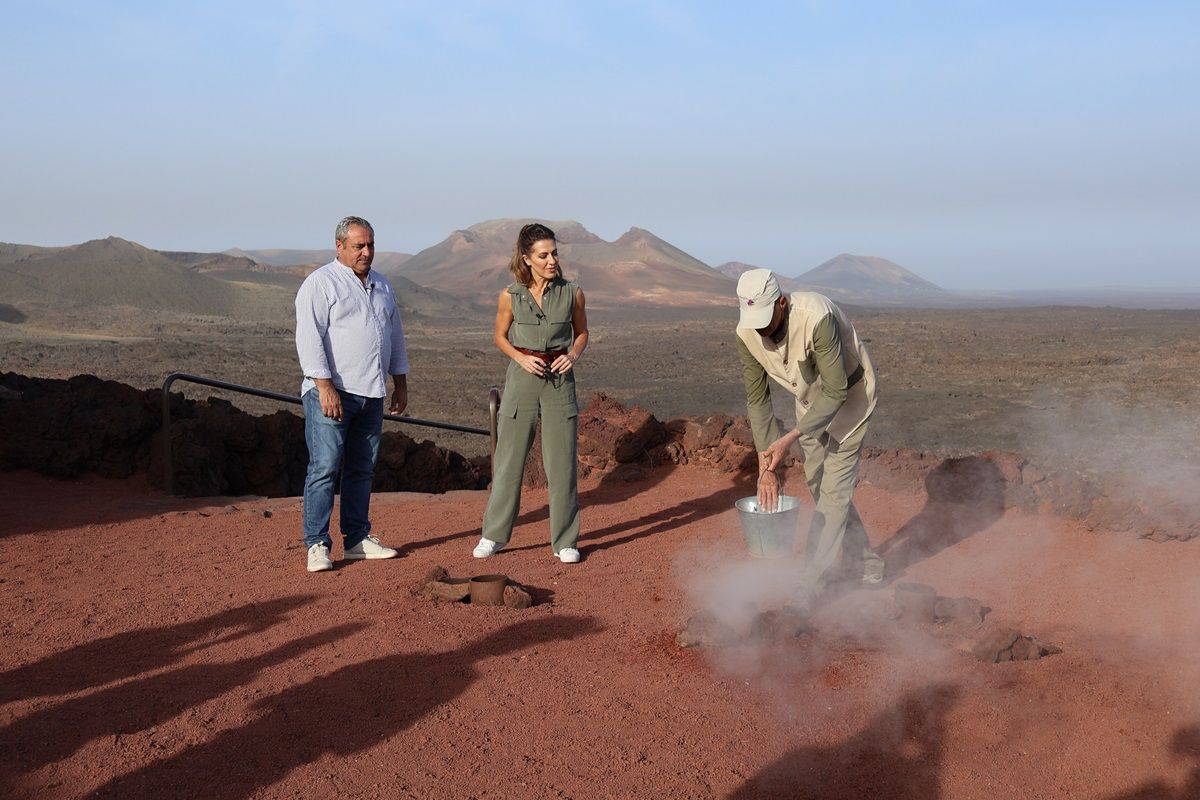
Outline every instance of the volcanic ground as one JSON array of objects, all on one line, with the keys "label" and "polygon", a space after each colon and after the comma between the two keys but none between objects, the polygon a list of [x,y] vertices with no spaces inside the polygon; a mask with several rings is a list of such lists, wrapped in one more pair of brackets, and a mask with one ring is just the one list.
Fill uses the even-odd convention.
[{"label": "volcanic ground", "polygon": [[[1196,620],[1200,589],[1196,540],[1160,542],[1084,528],[1079,522],[1011,509],[936,552],[907,555],[882,588],[849,590],[829,602],[795,635],[714,647],[680,648],[675,637],[696,612],[777,603],[792,564],[749,560],[732,501],[751,493],[742,476],[689,466],[662,466],[629,481],[583,480],[583,563],[562,565],[549,553],[545,490],[527,490],[512,546],[486,562],[471,557],[487,492],[381,493],[374,497],[375,533],[403,554],[391,561],[339,562],[331,573],[305,573],[298,498],[170,499],[138,478],[61,481],[21,471],[3,474],[0,571],[0,795],[15,798],[103,797],[726,798],[1191,798],[1200,796],[1200,638]],[[1030,661],[987,663],[939,625],[897,617],[892,597],[904,582],[928,583],[939,595],[976,597],[994,623],[1053,644],[1063,652]],[[525,610],[433,601],[415,591],[438,566],[459,577],[500,572],[527,587],[536,604]],[[903,553],[903,530],[927,505],[922,491],[898,493],[864,482],[856,498],[877,547]],[[786,487],[804,497],[799,474]]]}]

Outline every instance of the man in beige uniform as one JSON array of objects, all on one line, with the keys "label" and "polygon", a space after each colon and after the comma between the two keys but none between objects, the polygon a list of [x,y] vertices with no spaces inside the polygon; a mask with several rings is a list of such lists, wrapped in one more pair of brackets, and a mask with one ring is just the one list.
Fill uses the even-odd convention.
[{"label": "man in beige uniform", "polygon": [[[806,479],[816,505],[807,541],[805,566],[796,598],[798,605],[810,602],[828,580],[828,572],[841,553],[848,568],[859,571],[865,584],[882,582],[884,561],[872,550],[852,497],[864,437],[876,402],[876,379],[872,363],[852,324],[835,304],[820,294],[805,292],[783,295],[772,272],[760,268],[742,273],[737,288],[740,316],[736,333],[746,391],[748,415],[758,455],[758,496],[760,504],[773,510],[778,504],[779,484],[776,470],[791,444],[799,440],[803,453]],[[796,396],[796,428],[782,435],[771,404],[768,376]]]}]

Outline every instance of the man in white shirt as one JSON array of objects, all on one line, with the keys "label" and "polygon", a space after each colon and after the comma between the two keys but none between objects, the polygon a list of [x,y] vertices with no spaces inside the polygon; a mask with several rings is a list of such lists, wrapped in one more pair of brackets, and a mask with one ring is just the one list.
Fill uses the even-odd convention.
[{"label": "man in white shirt", "polygon": [[329,528],[335,487],[340,470],[340,527],[346,560],[395,558],[397,550],[383,546],[370,532],[369,507],[375,465],[380,441],[388,374],[394,382],[388,412],[399,415],[407,406],[407,357],[401,317],[392,287],[385,276],[371,269],[375,248],[373,227],[363,218],[347,216],[338,223],[335,234],[336,260],[308,275],[296,297],[296,344],[304,379],[301,387],[309,461],[303,497],[303,530],[308,572],[332,570]]}]

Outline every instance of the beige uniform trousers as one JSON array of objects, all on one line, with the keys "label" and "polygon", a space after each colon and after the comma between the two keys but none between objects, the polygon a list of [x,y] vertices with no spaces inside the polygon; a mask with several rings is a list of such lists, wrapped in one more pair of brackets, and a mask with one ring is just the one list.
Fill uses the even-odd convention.
[{"label": "beige uniform trousers", "polygon": [[865,421],[841,442],[834,441],[826,432],[817,437],[802,435],[798,439],[804,455],[804,469],[808,485],[816,505],[806,542],[806,557],[801,587],[816,593],[830,580],[829,571],[842,553],[847,574],[869,580],[882,577],[884,562],[871,548],[865,528],[852,500],[862,448],[868,425]]}]

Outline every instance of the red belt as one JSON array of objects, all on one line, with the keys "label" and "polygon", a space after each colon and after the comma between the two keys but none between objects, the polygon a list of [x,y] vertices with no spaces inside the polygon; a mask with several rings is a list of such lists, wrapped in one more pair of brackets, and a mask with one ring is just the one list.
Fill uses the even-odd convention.
[{"label": "red belt", "polygon": [[567,349],[547,351],[534,350],[516,346],[514,344],[514,348],[521,353],[536,357],[548,363],[553,362],[556,358],[567,354]]}]

